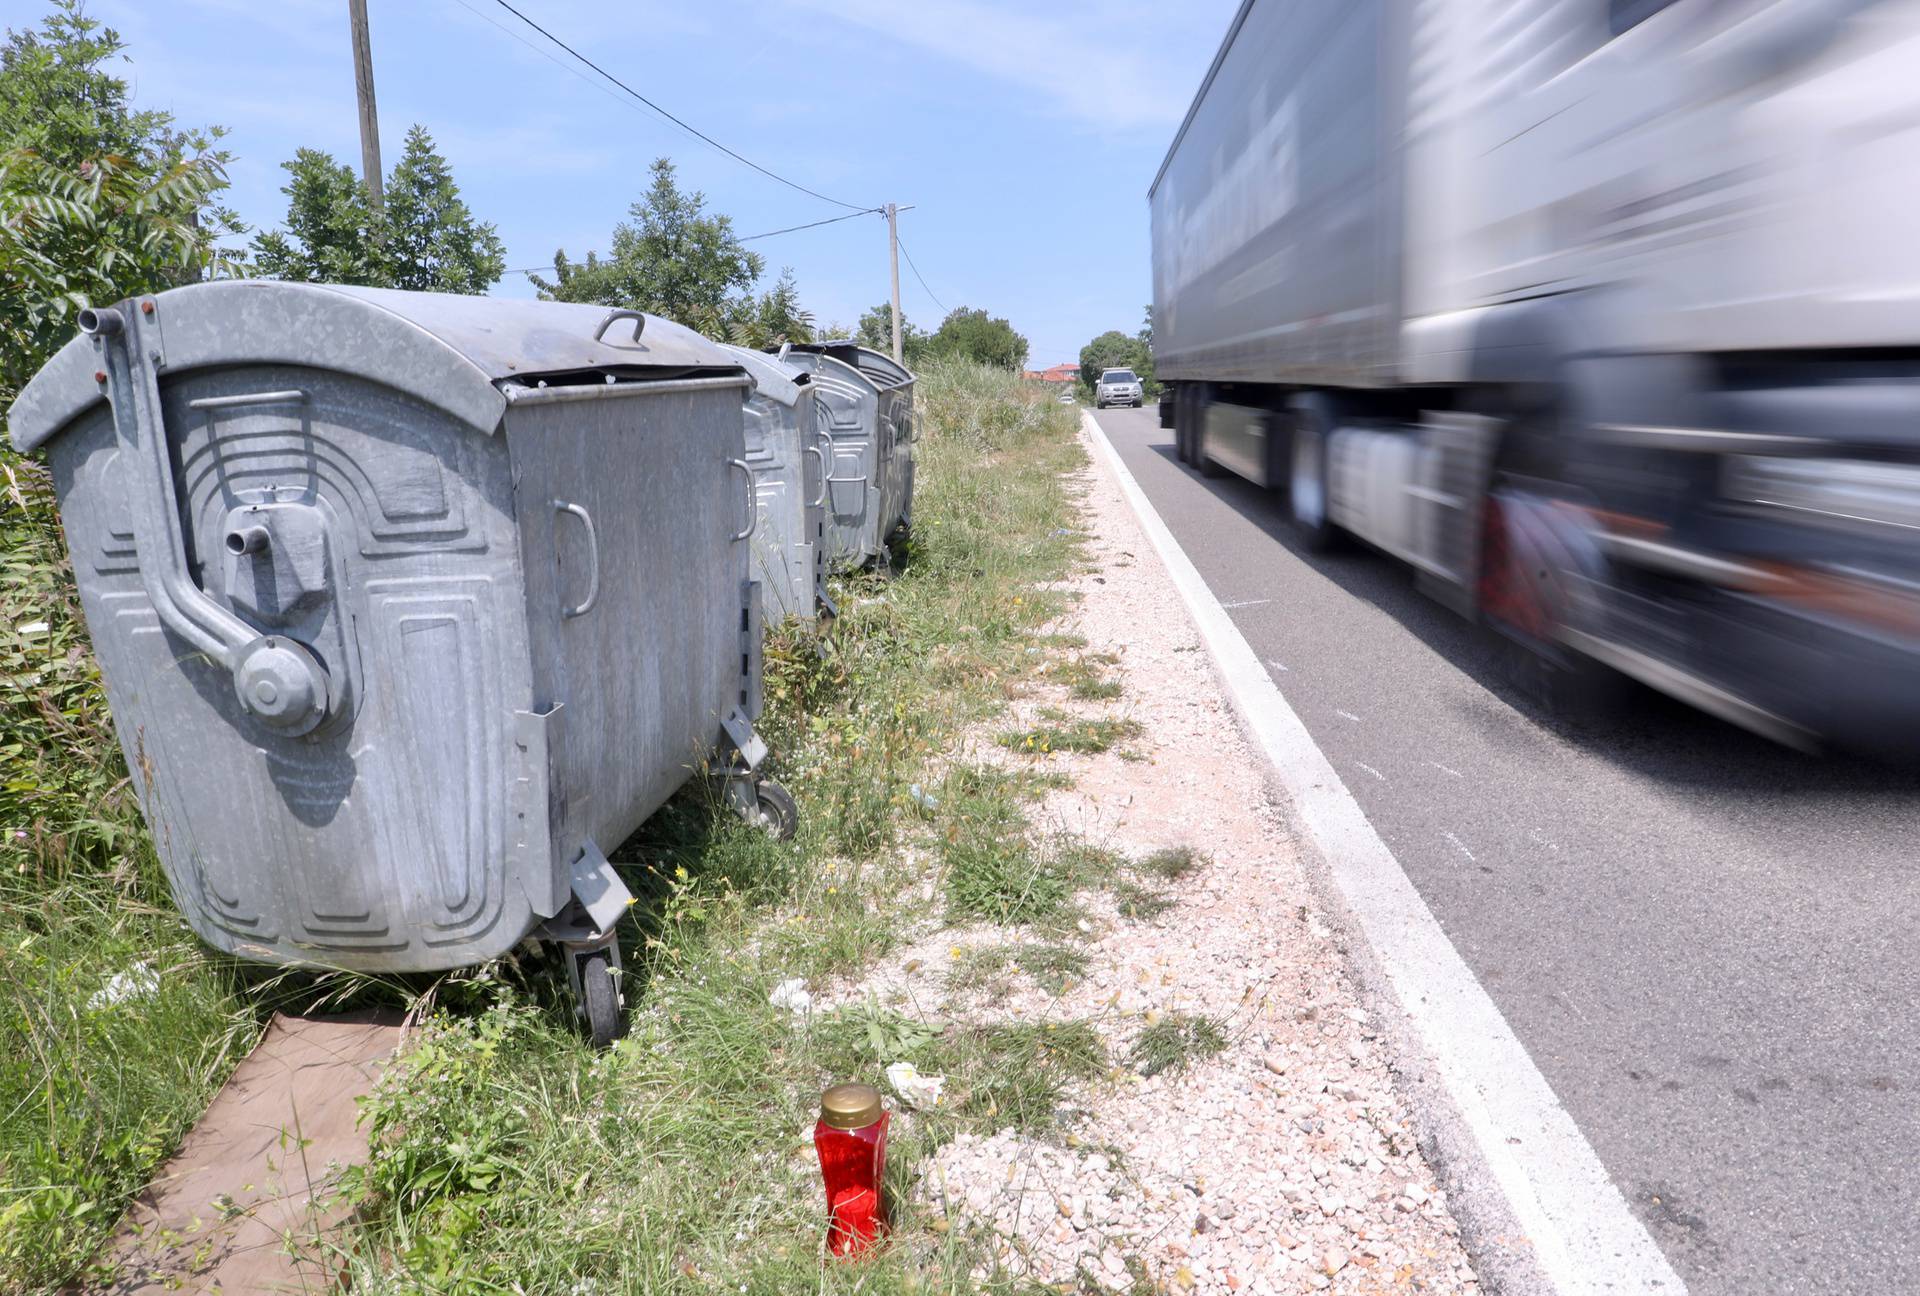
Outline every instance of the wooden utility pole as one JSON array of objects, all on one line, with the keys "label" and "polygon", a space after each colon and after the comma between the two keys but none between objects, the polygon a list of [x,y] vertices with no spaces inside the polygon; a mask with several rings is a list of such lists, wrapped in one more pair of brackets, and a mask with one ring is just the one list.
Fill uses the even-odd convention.
[{"label": "wooden utility pole", "polygon": [[889,224],[891,279],[892,347],[894,361],[898,364],[903,363],[903,325],[901,309],[899,270],[899,246],[897,230],[897,218],[898,210],[895,204],[889,203],[886,207],[886,213]]},{"label": "wooden utility pole", "polygon": [[366,0],[348,0],[352,37],[353,55],[357,92],[363,175],[371,208],[377,215],[383,207],[382,171]]}]

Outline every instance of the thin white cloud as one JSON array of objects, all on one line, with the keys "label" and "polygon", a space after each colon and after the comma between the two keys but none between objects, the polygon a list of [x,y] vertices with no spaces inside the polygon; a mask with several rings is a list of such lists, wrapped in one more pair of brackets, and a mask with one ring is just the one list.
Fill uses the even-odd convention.
[{"label": "thin white cloud", "polygon": [[891,0],[806,0],[823,19],[839,18],[1049,98],[1068,116],[1097,129],[1127,131],[1176,125],[1184,115],[1191,87],[1169,84],[1165,69],[1154,57],[1155,42],[1146,28],[1109,12],[1105,20],[1086,14],[1084,5],[1061,5],[1040,14],[982,0],[921,0],[907,5]]}]

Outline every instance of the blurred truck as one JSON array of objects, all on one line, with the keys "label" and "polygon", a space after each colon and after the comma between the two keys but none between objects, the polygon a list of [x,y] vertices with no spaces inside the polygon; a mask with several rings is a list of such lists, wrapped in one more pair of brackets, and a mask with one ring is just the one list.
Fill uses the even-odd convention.
[{"label": "blurred truck", "polygon": [[1150,191],[1156,369],[1180,459],[1204,473],[1232,472],[1281,492],[1307,548],[1355,537],[1414,566],[1423,588],[1498,632],[1526,679],[1551,695],[1605,666],[1784,743],[1920,747],[1920,240],[1913,233],[1920,178],[1920,14],[1908,0],[1251,0],[1242,5]]}]

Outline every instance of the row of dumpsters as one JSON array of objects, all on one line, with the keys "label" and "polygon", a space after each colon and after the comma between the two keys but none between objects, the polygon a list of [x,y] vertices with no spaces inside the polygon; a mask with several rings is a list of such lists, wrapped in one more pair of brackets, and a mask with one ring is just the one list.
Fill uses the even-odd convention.
[{"label": "row of dumpsters", "polygon": [[582,1016],[596,1041],[614,1038],[624,1021],[616,927],[631,898],[606,856],[691,779],[707,777],[746,819],[787,837],[799,818],[791,797],[763,773],[768,750],[758,735],[764,626],[833,615],[828,574],[885,563],[909,524],[913,486],[913,375],[889,358],[846,341],[786,346],[776,355],[720,345],[657,316],[592,306],[259,281],[198,284],[81,312],[81,330],[20,393],[9,418],[15,448],[43,452],[53,477],[77,586],[121,742],[157,850],[183,915],[208,943],[250,960],[372,972],[430,972],[484,963],[532,937],[560,946]]}]

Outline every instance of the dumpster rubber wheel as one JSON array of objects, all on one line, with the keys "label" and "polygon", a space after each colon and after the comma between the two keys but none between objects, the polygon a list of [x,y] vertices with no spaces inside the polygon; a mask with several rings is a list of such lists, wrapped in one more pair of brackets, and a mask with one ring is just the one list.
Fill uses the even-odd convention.
[{"label": "dumpster rubber wheel", "polygon": [[789,841],[796,835],[799,821],[798,807],[790,793],[780,784],[771,780],[762,780],[755,784],[756,812],[756,825],[778,841]]},{"label": "dumpster rubber wheel", "polygon": [[603,949],[582,957],[579,963],[580,984],[591,1040],[595,1047],[606,1047],[625,1033],[625,1024],[613,973],[610,955]]}]

